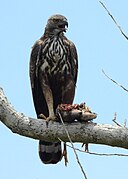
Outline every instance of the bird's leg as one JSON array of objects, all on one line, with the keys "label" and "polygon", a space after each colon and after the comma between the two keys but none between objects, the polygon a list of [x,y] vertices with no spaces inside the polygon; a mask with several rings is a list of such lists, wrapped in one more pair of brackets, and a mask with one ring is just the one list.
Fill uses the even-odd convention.
[{"label": "bird's leg", "polygon": [[49,92],[45,95],[47,96],[45,96],[48,108],[49,113],[49,117],[47,118],[48,122],[50,120],[55,120],[56,118],[53,107],[53,98],[51,89],[49,89]]},{"label": "bird's leg", "polygon": [[85,145],[85,152],[87,152],[88,154],[89,150],[88,142],[87,144],[83,143],[82,146],[83,148]]},{"label": "bird's leg", "polygon": [[52,91],[49,84],[48,84],[47,80],[45,81],[46,80],[42,80],[41,85],[45,99],[47,104],[49,113],[49,117],[46,118],[47,121],[51,120],[55,120],[56,118],[53,107],[53,96]]},{"label": "bird's leg", "polygon": [[64,143],[64,147],[62,156],[64,156],[65,165],[66,167],[68,162],[67,153],[67,149],[65,141]]},{"label": "bird's leg", "polygon": [[45,91],[45,96],[44,94],[46,102],[48,107],[49,114],[49,118],[48,116],[47,121],[51,120],[55,120],[56,117],[55,116],[53,106],[53,97],[52,92],[49,86],[45,86],[47,87],[42,91]]}]

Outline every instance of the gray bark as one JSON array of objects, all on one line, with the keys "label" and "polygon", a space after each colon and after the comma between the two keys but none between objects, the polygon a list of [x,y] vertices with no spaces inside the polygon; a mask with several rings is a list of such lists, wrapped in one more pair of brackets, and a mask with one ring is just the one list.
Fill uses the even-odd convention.
[{"label": "gray bark", "polygon": [[[63,141],[68,142],[69,140],[65,131],[63,124],[59,122],[49,121],[47,126],[46,120],[40,119],[36,119],[29,117],[26,116],[22,113],[16,111],[11,105],[8,101],[4,93],[2,88],[0,88],[0,121],[4,124],[14,133],[31,138],[40,140],[38,139],[49,141],[57,141],[60,139]],[[75,122],[71,123],[65,123],[66,128],[68,131],[72,141],[74,142],[85,143],[101,144],[128,149],[128,129],[125,127],[117,126],[106,124],[98,124],[91,122],[81,122],[83,123],[78,122]]]}]

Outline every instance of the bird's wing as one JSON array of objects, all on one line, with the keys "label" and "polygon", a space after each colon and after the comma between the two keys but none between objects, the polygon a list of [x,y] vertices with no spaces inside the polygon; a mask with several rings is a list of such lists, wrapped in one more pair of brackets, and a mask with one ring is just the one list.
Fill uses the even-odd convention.
[{"label": "bird's wing", "polygon": [[71,41],[70,45],[71,59],[72,72],[74,79],[76,85],[77,80],[78,70],[78,58],[77,51],[75,46]]},{"label": "bird's wing", "polygon": [[38,40],[34,45],[32,48],[32,50],[30,58],[30,68],[29,70],[31,85],[33,98],[35,109],[38,117],[39,114],[45,114],[43,115],[48,116],[48,111],[46,102],[40,85],[39,78],[39,70],[38,72],[40,65],[40,61],[42,60],[41,57],[42,59],[42,54],[41,54],[43,46],[43,42],[42,40]]},{"label": "bird's wing", "polygon": [[74,43],[69,40],[64,36],[64,40],[66,45],[68,46],[69,50],[69,55],[70,53],[69,58],[71,66],[72,74],[75,85],[77,81],[78,69],[78,57],[76,48],[74,44]]}]

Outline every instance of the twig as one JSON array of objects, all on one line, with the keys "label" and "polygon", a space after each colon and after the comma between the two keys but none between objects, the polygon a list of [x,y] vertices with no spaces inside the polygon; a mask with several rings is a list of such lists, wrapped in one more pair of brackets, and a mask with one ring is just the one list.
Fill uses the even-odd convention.
[{"label": "twig", "polygon": [[75,155],[76,157],[76,159],[80,167],[85,179],[87,179],[86,173],[85,172],[80,162],[77,154],[72,141],[70,136],[68,130],[67,130],[62,118],[61,114],[58,112],[58,114],[63,125],[66,133],[68,137],[72,147]]},{"label": "twig", "polygon": [[[107,154],[103,153],[99,153],[91,152],[87,152],[83,150],[81,150],[77,148],[74,149],[77,150],[77,151],[89,154],[93,155],[104,156],[119,156],[128,157],[128,154],[122,154],[116,153],[118,154],[114,153],[109,153],[111,154],[105,153]],[[72,148],[72,146],[69,146],[71,145],[66,144],[68,147]]]},{"label": "twig", "polygon": [[115,111],[114,117],[112,121],[117,125],[121,127],[121,123],[120,125],[116,120],[117,115]]},{"label": "twig", "polygon": [[107,75],[104,71],[102,68],[102,70],[103,74],[114,83],[120,87],[127,92],[128,92],[128,88],[127,90],[125,87],[118,83]]},{"label": "twig", "polygon": [[112,19],[120,31],[124,37],[128,40],[128,36],[124,33],[122,29],[118,24],[114,17],[113,16],[106,7],[103,2],[99,1],[100,3],[107,12],[108,14]]},{"label": "twig", "polygon": [[127,119],[125,119],[124,122],[124,127],[126,127],[127,123]]}]

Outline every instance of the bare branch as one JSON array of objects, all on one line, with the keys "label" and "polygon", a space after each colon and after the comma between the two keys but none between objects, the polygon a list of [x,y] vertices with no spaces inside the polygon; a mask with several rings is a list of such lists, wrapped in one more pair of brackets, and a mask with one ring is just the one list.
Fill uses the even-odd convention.
[{"label": "bare branch", "polygon": [[[59,137],[62,141],[69,142],[69,139],[65,131],[62,123],[50,121],[47,126],[45,120],[41,119],[35,119],[28,117],[23,114],[16,111],[11,105],[8,101],[3,92],[2,88],[0,88],[0,118],[1,122],[7,126],[11,131],[20,135],[39,140],[52,141],[59,141]],[[128,129],[122,126],[115,126],[107,124],[98,124],[90,122],[80,122],[66,123],[65,121],[65,125],[72,140],[72,142],[86,143],[101,144],[123,148],[128,149]]]},{"label": "bare branch", "polygon": [[[100,156],[117,156],[124,157],[128,157],[128,154],[114,153],[100,153],[92,152],[88,152],[84,150],[81,150],[77,148],[74,149],[80,152],[82,152],[88,154]],[[71,146],[67,144],[66,144],[68,147],[72,148],[72,146]]]},{"label": "bare branch", "polygon": [[128,36],[124,33],[121,27],[120,27],[115,19],[108,9],[106,7],[103,2],[99,1],[100,3],[107,12],[108,14],[112,19],[120,31],[123,36],[128,40]]},{"label": "bare branch", "polygon": [[124,122],[124,127],[126,127],[127,123],[127,119],[125,119]]},{"label": "bare branch", "polygon": [[127,90],[125,87],[118,83],[107,75],[104,71],[105,70],[102,70],[103,74],[114,83],[120,87],[127,92],[128,92],[128,88]]},{"label": "bare branch", "polygon": [[60,113],[58,113],[62,123],[64,127],[66,133],[68,137],[71,144],[73,150],[76,157],[77,162],[80,167],[81,170],[83,174],[85,179],[87,179],[86,173],[85,172],[82,166],[76,151],[75,149],[72,141],[68,131],[63,121],[62,117]]},{"label": "bare branch", "polygon": [[117,116],[116,112],[115,112],[113,120],[112,120],[116,125],[121,126],[121,124],[119,124],[116,120]]}]

